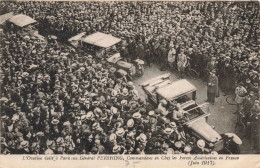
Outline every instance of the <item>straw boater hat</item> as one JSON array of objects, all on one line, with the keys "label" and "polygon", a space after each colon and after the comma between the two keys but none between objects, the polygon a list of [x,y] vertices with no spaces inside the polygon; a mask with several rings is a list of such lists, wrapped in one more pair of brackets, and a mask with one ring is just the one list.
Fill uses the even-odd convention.
[{"label": "straw boater hat", "polygon": [[134,85],[134,83],[130,81],[127,83],[127,86],[132,88]]},{"label": "straw boater hat", "polygon": [[165,128],[163,132],[168,135],[172,134],[174,130],[171,128]]},{"label": "straw boater hat", "polygon": [[190,145],[186,145],[184,148],[184,152],[186,153],[190,153],[192,148],[191,147]]},{"label": "straw boater hat", "polygon": [[168,155],[174,154],[174,150],[172,148],[168,148],[166,154],[170,154]]},{"label": "straw boater hat", "polygon": [[172,128],[176,128],[177,126],[175,122],[170,122],[169,126]]},{"label": "straw boater hat", "polygon": [[46,144],[47,146],[48,147],[52,146],[54,142],[53,140],[47,140]]},{"label": "straw boater hat", "polygon": [[118,91],[116,90],[112,90],[111,95],[111,96],[115,96],[114,97],[118,95]]},{"label": "straw boater hat", "polygon": [[63,137],[58,137],[56,140],[57,145],[58,144],[60,144],[64,143],[64,141]]},{"label": "straw boater hat", "polygon": [[113,153],[119,152],[121,148],[120,147],[119,145],[115,145],[113,148]]},{"label": "straw boater hat", "polygon": [[147,136],[145,134],[141,133],[140,136],[140,141],[142,142],[146,142],[147,138]]},{"label": "straw boater hat", "polygon": [[111,107],[111,110],[112,114],[116,114],[118,111],[119,110],[115,107]]},{"label": "straw boater hat", "polygon": [[123,88],[122,91],[121,95],[122,94],[124,96],[128,96],[128,89],[127,88]]},{"label": "straw boater hat", "polygon": [[205,146],[205,141],[201,139],[200,138],[197,142],[197,146],[200,148],[204,148]]},{"label": "straw boater hat", "polygon": [[70,126],[70,122],[68,121],[67,121],[62,124],[65,126]]},{"label": "straw boater hat", "polygon": [[100,126],[99,123],[95,122],[92,126],[93,129],[96,129]]},{"label": "straw boater hat", "polygon": [[112,142],[116,140],[117,136],[115,133],[112,133],[109,137],[109,141]]},{"label": "straw boater hat", "polygon": [[121,105],[127,105],[127,100],[122,100],[121,103]]},{"label": "straw boater hat", "polygon": [[86,114],[86,118],[89,120],[94,118],[94,115],[92,111],[90,111]]},{"label": "straw boater hat", "polygon": [[54,119],[50,122],[54,125],[57,125],[59,122],[59,120],[55,119]]},{"label": "straw boater hat", "polygon": [[127,136],[130,137],[134,137],[135,133],[132,131],[131,131],[127,133]]},{"label": "straw boater hat", "polygon": [[214,155],[218,155],[218,152],[216,151],[212,151],[211,154]]},{"label": "straw boater hat", "polygon": [[150,116],[152,116],[156,113],[152,110],[148,112],[149,117]]},{"label": "straw boater hat", "polygon": [[133,114],[133,118],[137,119],[141,118],[141,116],[140,112],[137,112]]},{"label": "straw boater hat", "polygon": [[118,128],[117,132],[116,130],[116,134],[118,137],[122,137],[125,133],[124,129],[122,128]]},{"label": "straw boater hat", "polygon": [[48,155],[54,154],[53,150],[49,149],[48,149],[44,152],[47,156]]},{"label": "straw boater hat", "polygon": [[129,119],[127,122],[127,126],[131,128],[132,127],[134,126],[134,120],[133,119]]},{"label": "straw boater hat", "polygon": [[36,136],[43,137],[44,136],[44,132],[40,131],[41,132],[37,132],[36,135]]},{"label": "straw boater hat", "polygon": [[181,141],[178,141],[174,143],[175,147],[180,148],[182,147],[182,145]]},{"label": "straw boater hat", "polygon": [[5,97],[1,97],[0,102],[3,101],[3,102],[7,102],[9,100]]}]

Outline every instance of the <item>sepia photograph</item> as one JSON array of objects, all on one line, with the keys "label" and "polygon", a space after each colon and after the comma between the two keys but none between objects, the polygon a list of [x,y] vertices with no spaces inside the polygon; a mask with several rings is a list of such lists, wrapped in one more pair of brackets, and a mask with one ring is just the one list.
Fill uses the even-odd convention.
[{"label": "sepia photograph", "polygon": [[145,159],[152,155],[178,156],[204,155],[208,157],[225,155],[260,154],[259,58],[259,1],[236,1],[74,1],[0,1],[0,87],[1,155],[28,155],[38,157],[46,155],[64,156],[79,155],[83,157],[107,157],[128,155],[128,159],[139,154]]}]

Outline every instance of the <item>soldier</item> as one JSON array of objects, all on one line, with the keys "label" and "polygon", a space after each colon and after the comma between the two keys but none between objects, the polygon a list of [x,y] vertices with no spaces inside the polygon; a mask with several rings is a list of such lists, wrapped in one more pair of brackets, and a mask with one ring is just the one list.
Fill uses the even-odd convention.
[{"label": "soldier", "polygon": [[212,57],[210,62],[208,62],[206,69],[206,74],[207,72],[206,76],[208,80],[211,71],[216,70],[216,66],[217,66],[216,62],[216,58],[214,57]]},{"label": "soldier", "polygon": [[178,56],[177,61],[177,65],[179,74],[179,78],[183,78],[183,73],[185,69],[187,62],[187,56],[184,54],[183,49]]},{"label": "soldier", "polygon": [[234,78],[233,73],[234,75],[233,70],[233,69],[229,63],[228,60],[227,61],[223,67],[221,71],[222,72],[221,77],[222,75],[222,87],[224,94],[224,96],[230,93],[231,89],[231,88],[233,81],[232,79]]},{"label": "soldier", "polygon": [[[258,143],[257,145],[259,138],[259,121],[260,109],[259,102],[260,101],[256,100],[254,101],[254,105],[250,111],[250,113],[248,117],[249,122],[248,120],[247,124],[248,122],[250,129],[250,148],[253,149],[258,147],[258,151],[259,150]],[[258,152],[259,154],[259,151]]]},{"label": "soldier", "polygon": [[159,54],[159,60],[158,60],[160,65],[160,69],[161,71],[165,71],[166,70],[166,66],[167,62],[166,63],[167,59],[167,52],[166,43],[164,42],[163,41],[161,47],[160,45]]},{"label": "soldier", "polygon": [[142,41],[140,38],[137,43],[136,50],[136,57],[141,59],[144,60],[145,53],[145,49],[143,43],[142,45]]},{"label": "soldier", "polygon": [[134,40],[132,39],[134,38],[130,38],[129,41],[127,48],[129,52],[130,61],[131,60],[133,60],[136,56],[135,55],[136,45]]},{"label": "soldier", "polygon": [[[237,104],[237,111],[238,113],[241,109],[241,104],[242,104],[245,97],[247,93],[247,90],[244,88],[242,83],[239,83],[239,84],[236,89],[235,92],[236,96],[235,100]],[[235,111],[234,115],[236,113]]]},{"label": "soldier", "polygon": [[215,100],[215,97],[217,97],[219,93],[218,86],[218,79],[216,75],[215,76],[216,71],[214,69],[210,74],[207,85],[207,97],[208,97],[207,101],[213,104],[214,104]]},{"label": "soldier", "polygon": [[151,60],[152,62],[151,55],[150,51],[151,49],[151,45],[149,39],[145,39],[144,47],[145,53],[145,54],[144,58],[147,63],[147,64],[150,68]]},{"label": "soldier", "polygon": [[176,51],[174,46],[171,42],[170,47],[170,49],[168,53],[168,65],[170,69],[173,69],[174,66],[177,66],[175,65]]}]

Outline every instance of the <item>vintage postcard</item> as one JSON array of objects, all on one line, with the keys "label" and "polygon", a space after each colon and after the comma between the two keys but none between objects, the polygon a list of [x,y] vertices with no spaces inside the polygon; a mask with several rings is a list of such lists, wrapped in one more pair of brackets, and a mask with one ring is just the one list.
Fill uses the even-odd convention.
[{"label": "vintage postcard", "polygon": [[260,168],[260,153],[259,54],[259,1],[254,1],[0,1],[0,8],[0,111],[1,131],[0,168],[27,167],[113,168],[122,167],[132,168],[173,167],[200,167]]}]

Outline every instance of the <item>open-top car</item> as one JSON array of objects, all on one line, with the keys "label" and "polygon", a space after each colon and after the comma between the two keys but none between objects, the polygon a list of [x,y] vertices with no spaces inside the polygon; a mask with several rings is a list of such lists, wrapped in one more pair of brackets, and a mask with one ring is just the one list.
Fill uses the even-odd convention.
[{"label": "open-top car", "polygon": [[207,119],[210,114],[209,112],[208,103],[206,103],[199,105],[196,102],[196,92],[197,88],[192,84],[188,81],[184,79],[175,81],[174,82],[170,80],[170,74],[166,74],[153,78],[141,84],[142,88],[147,96],[147,102],[156,108],[159,104],[161,99],[165,99],[170,105],[174,106],[178,103],[181,105],[182,109],[186,112],[186,116],[183,124],[185,128],[191,130],[192,134],[196,136],[205,140],[208,144],[211,143],[215,144],[215,147],[220,146],[218,149],[222,149],[223,144],[221,143],[222,139],[221,135],[214,130],[207,122]]},{"label": "open-top car", "polygon": [[141,76],[143,75],[144,67],[143,69],[144,62],[143,60],[137,59],[132,61],[132,63],[131,63],[124,61],[120,54],[120,53],[117,49],[119,44],[121,41],[121,39],[104,33],[98,32],[95,33],[87,36],[85,32],[83,32],[73,37],[68,40],[71,45],[77,48],[80,48],[86,52],[90,54],[94,54],[97,58],[101,59],[105,59],[108,62],[113,65],[118,69],[121,69],[126,71],[128,75],[132,77],[133,75]]}]

